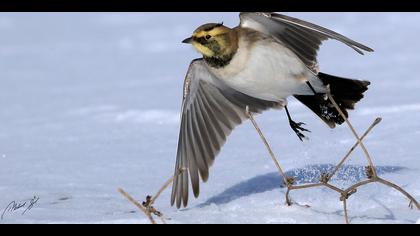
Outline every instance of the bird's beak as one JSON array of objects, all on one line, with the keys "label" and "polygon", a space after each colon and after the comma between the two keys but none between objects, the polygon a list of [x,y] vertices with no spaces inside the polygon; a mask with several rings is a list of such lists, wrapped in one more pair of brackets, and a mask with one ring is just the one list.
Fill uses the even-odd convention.
[{"label": "bird's beak", "polygon": [[182,43],[189,44],[193,43],[192,42],[192,37],[190,37],[182,41]]}]

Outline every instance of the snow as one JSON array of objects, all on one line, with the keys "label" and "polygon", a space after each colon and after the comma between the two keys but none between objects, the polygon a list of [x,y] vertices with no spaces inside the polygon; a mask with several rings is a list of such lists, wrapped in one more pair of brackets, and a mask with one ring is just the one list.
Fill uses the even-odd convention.
[{"label": "snow", "polygon": [[[199,56],[192,48],[180,43],[199,25],[206,22],[223,22],[230,27],[237,24],[237,13],[0,13],[0,145],[0,215],[11,201],[25,202],[37,195],[41,199],[22,216],[23,209],[5,213],[0,223],[148,223],[147,219],[116,191],[120,186],[141,201],[147,194],[154,194],[173,172],[177,142],[183,79],[190,60]],[[338,31],[375,49],[375,53],[361,56],[339,43],[326,42],[319,53],[322,71],[337,75],[371,80],[372,85],[365,98],[351,114],[351,120],[361,134],[378,115],[385,120],[366,138],[366,144],[377,165],[381,176],[400,185],[415,197],[420,200],[420,184],[418,180],[420,167],[418,143],[420,136],[420,79],[420,45],[418,38],[420,13],[288,13]],[[343,212],[337,194],[326,189],[312,189],[292,192],[292,199],[299,204],[289,207],[284,204],[285,189],[280,186],[280,179],[273,164],[251,124],[247,122],[232,133],[211,171],[210,181],[202,185],[200,199],[191,199],[188,209],[178,210],[169,205],[170,191],[165,191],[156,203],[156,207],[166,215],[168,223],[344,223]],[[311,131],[309,141],[301,143],[289,128],[283,111],[271,111],[256,117],[285,170],[301,183],[316,181],[321,171],[330,170],[356,141],[345,125],[332,131],[323,124],[307,109],[292,99],[290,109],[295,120],[305,122]],[[419,223],[419,211],[408,209],[408,202],[399,192],[381,185],[373,184],[359,189],[358,193],[349,199],[349,214],[353,223]],[[343,188],[363,177],[363,167],[367,165],[361,151],[357,150],[348,164],[333,181]]]}]

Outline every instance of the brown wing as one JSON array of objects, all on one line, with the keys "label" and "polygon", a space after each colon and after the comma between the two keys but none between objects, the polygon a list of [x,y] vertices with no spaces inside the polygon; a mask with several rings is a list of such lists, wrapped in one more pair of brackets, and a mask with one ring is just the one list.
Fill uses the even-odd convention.
[{"label": "brown wing", "polygon": [[266,101],[251,97],[232,89],[216,78],[209,72],[203,60],[199,59],[192,62],[187,73],[184,85],[184,97],[182,111],[175,172],[176,174],[181,169],[187,170],[175,178],[172,191],[171,204],[180,208],[182,203],[186,207],[188,202],[189,182],[190,177],[195,198],[199,196],[199,175],[204,182],[208,180],[209,170],[227,138],[235,127],[247,119],[245,112],[246,106],[249,106],[251,112],[258,113],[270,108],[282,106],[276,102]]}]

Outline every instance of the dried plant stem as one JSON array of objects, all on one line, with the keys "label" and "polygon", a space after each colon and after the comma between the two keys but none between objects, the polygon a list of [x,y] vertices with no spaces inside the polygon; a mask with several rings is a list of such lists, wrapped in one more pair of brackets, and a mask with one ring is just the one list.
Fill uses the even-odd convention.
[{"label": "dried plant stem", "polygon": [[163,215],[160,215],[158,216],[162,223],[162,224],[166,224],[166,220],[165,220]]},{"label": "dried plant stem", "polygon": [[[388,181],[378,177],[372,158],[363,142],[363,141],[367,136],[382,120],[381,118],[376,118],[375,120],[368,128],[360,138],[353,126],[338,105],[330,93],[328,91],[327,95],[330,100],[339,113],[343,118],[357,140],[357,141],[350,149],[330,174],[322,173],[319,183],[300,185],[294,185],[294,180],[286,175],[279,163],[267,140],[258,125],[251,112],[249,112],[249,106],[246,107],[246,113],[264,144],[269,154],[276,166],[280,174],[283,178],[287,188],[286,194],[286,202],[288,206],[292,205],[292,201],[290,199],[290,193],[292,190],[296,190],[319,187],[326,187],[340,194],[340,199],[343,203],[345,223],[350,223],[347,206],[347,201],[350,196],[356,193],[359,187],[376,182],[393,188],[397,190],[407,197],[410,201],[410,206],[414,204],[420,211],[420,207],[416,199],[409,194],[399,186]],[[329,183],[332,178],[344,164],[359,145],[361,147],[365,155],[369,165],[366,169],[367,180],[361,181],[344,190],[337,187]]]},{"label": "dried plant stem", "polygon": [[164,191],[165,190],[172,184],[176,177],[183,173],[186,169],[179,169],[177,173],[174,174],[171,178],[167,180],[164,184],[154,196],[151,200],[150,203],[150,205],[153,205],[155,202]]},{"label": "dried plant stem", "polygon": [[300,185],[296,185],[290,186],[290,190],[296,190],[308,188],[317,187],[324,186],[324,184],[322,183],[316,183],[314,184]]},{"label": "dried plant stem", "polygon": [[350,222],[348,216],[347,203],[347,199],[344,199],[343,201],[344,215],[346,223],[346,224],[350,224]]},{"label": "dried plant stem", "polygon": [[[413,197],[400,187],[399,186],[388,181],[378,177],[376,170],[371,157],[361,138],[358,135],[353,126],[347,118],[329,91],[328,90],[327,95],[334,106],[339,112],[353,133],[364,152],[367,159],[369,163],[370,168],[367,173],[369,180],[363,181],[352,186],[345,191],[348,194],[354,193],[358,187],[375,182],[381,183],[385,185],[393,188],[399,191],[409,199],[410,199],[410,203],[416,204],[417,209],[420,210],[419,204],[414,197]],[[374,121],[378,123],[381,121],[379,117]],[[346,220],[348,223],[348,216],[346,216]]]},{"label": "dried plant stem", "polygon": [[346,116],[338,105],[333,97],[330,92],[329,90],[327,93],[327,95],[329,99],[345,121],[348,126],[357,140],[357,141],[363,150],[367,159],[369,163],[369,165],[372,169],[373,174],[375,177],[377,176],[376,169],[373,163],[373,161],[367,149],[351,123],[349,121]]},{"label": "dried plant stem", "polygon": [[249,110],[249,108],[247,105],[246,109],[246,113],[251,122],[262,140],[266,147],[270,155],[278,170],[280,174],[283,178],[284,179],[284,183],[289,186],[289,182],[287,177],[285,173],[281,167],[277,159],[268,142],[258,125],[253,116]]},{"label": "dried plant stem", "polygon": [[328,183],[323,183],[323,187],[324,186],[341,194],[342,194],[346,193],[341,189]]},{"label": "dried plant stem", "polygon": [[[348,152],[336,167],[334,170],[329,176],[334,176],[347,160],[360,143],[357,141]],[[372,124],[365,132],[362,136],[360,140],[361,141],[363,141],[368,134],[372,131],[374,127],[378,125],[382,120],[382,118],[376,118],[374,122]],[[330,180],[330,178],[327,179]]]},{"label": "dried plant stem", "polygon": [[[292,190],[296,190],[319,187],[326,187],[340,194],[340,199],[343,203],[345,223],[349,224],[350,223],[347,206],[347,201],[350,196],[356,193],[358,188],[362,186],[377,182],[395,189],[407,197],[410,201],[410,206],[414,206],[420,211],[420,206],[416,199],[399,186],[377,176],[377,173],[371,157],[367,149],[363,143],[363,141],[367,136],[382,120],[381,118],[377,118],[369,127],[360,138],[353,126],[344,114],[330,93],[328,92],[328,97],[345,121],[355,137],[357,141],[346,154],[330,174],[322,173],[319,183],[306,184],[302,185],[294,185],[294,179],[287,176],[283,170],[274,153],[271,147],[250,111],[248,105],[246,108],[246,114],[256,130],[264,144],[270,156],[282,177],[287,189],[285,194],[287,206],[293,205],[289,195]],[[366,169],[367,180],[361,181],[344,190],[337,187],[329,183],[332,178],[344,164],[359,145],[362,148],[369,165]],[[187,169],[180,169],[177,173],[168,180],[164,184],[154,196],[155,197],[147,196],[146,200],[142,205],[121,188],[117,190],[145,214],[152,224],[156,224],[156,222],[153,218],[153,214],[159,217],[163,224],[166,224],[163,214],[155,209],[153,205],[163,192],[174,181],[176,177],[183,173]]]},{"label": "dried plant stem", "polygon": [[349,193],[358,189],[359,187],[373,183],[380,183],[389,187],[393,188],[401,193],[408,198],[413,205],[415,205],[418,210],[420,210],[420,206],[416,199],[408,193],[403,189],[397,185],[381,178],[380,177],[376,177],[376,178],[363,181],[362,181],[351,186],[345,190],[344,191],[345,193]]},{"label": "dried plant stem", "polygon": [[174,181],[176,177],[183,173],[186,169],[180,169],[168,180],[167,180],[159,190],[154,196],[155,197],[148,196],[146,197],[146,201],[141,204],[132,197],[126,192],[123,189],[119,188],[118,191],[137,207],[145,214],[152,224],[156,224],[156,221],[154,220],[152,215],[156,215],[160,219],[163,224],[167,224],[162,213],[156,210],[153,206],[155,202],[159,197],[170,185]]},{"label": "dried plant stem", "polygon": [[346,193],[348,193],[355,190],[364,185],[365,185],[376,182],[376,180],[372,179],[368,180],[365,180],[357,183],[351,186],[345,190],[343,191]]},{"label": "dried plant stem", "polygon": [[[344,164],[359,144],[359,142],[356,142],[340,162],[331,173],[326,176],[326,179],[322,180],[321,179],[321,183],[314,184],[310,184],[295,186],[290,186],[290,189],[286,194],[286,199],[289,199],[287,202],[290,202],[290,196],[289,198],[290,190],[294,190],[309,188],[318,187],[319,187],[323,186],[331,189],[341,194],[345,193],[345,191],[332,185],[328,183],[331,179],[338,171]],[[361,140],[362,140],[372,131],[374,127],[378,125],[382,120],[381,118],[377,118],[372,124],[365,132],[361,138]]]},{"label": "dried plant stem", "polygon": [[393,188],[400,192],[407,197],[411,201],[410,204],[414,204],[418,210],[420,210],[420,206],[416,199],[413,197],[403,189],[397,185],[388,181],[378,177],[376,180],[378,182],[385,185]]},{"label": "dried plant stem", "polygon": [[156,224],[156,222],[153,218],[150,212],[144,207],[136,200],[130,195],[122,189],[120,188],[117,190],[132,203],[136,206],[145,214],[152,224]]},{"label": "dried plant stem", "polygon": [[289,206],[293,205],[292,204],[292,202],[290,198],[290,192],[291,190],[288,186],[285,194],[286,204]]}]

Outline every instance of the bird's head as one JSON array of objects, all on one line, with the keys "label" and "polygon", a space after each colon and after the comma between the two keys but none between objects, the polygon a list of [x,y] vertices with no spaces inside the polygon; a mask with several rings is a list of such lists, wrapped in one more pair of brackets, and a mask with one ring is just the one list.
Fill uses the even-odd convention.
[{"label": "bird's head", "polygon": [[236,51],[237,47],[237,36],[235,31],[223,25],[223,23],[211,23],[200,26],[196,29],[191,37],[184,40],[183,43],[192,44],[196,50],[200,53],[205,57],[210,58],[221,58],[230,55]]}]

